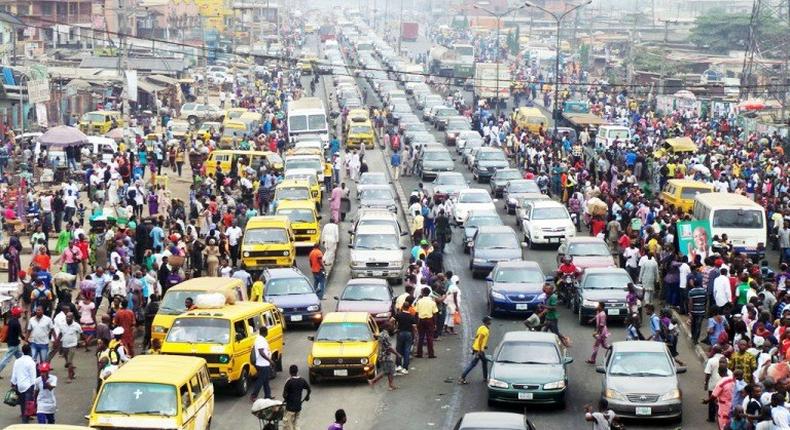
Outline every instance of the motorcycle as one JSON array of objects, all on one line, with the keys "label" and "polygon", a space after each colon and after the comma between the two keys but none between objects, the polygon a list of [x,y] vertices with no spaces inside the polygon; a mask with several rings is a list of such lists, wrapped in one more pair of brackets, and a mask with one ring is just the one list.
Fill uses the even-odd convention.
[{"label": "motorcycle", "polygon": [[558,297],[560,301],[566,305],[566,307],[570,308],[571,301],[572,297],[572,292],[575,286],[576,280],[575,276],[570,274],[564,274],[560,279],[558,287]]}]

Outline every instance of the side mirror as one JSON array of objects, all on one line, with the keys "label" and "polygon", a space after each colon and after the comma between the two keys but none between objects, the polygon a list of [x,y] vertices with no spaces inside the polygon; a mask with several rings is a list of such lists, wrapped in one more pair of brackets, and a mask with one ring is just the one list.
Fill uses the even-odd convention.
[{"label": "side mirror", "polygon": [[348,232],[351,236],[352,235],[354,234],[353,230],[348,230]]},{"label": "side mirror", "polygon": [[488,276],[484,279],[488,282],[493,282],[493,278],[490,276]]},{"label": "side mirror", "polygon": [[322,216],[321,215],[317,215],[317,220],[321,220],[322,218]]},{"label": "side mirror", "polygon": [[676,373],[678,374],[682,374],[687,372],[687,367],[683,366],[678,366],[680,367],[676,367]]},{"label": "side mirror", "polygon": [[405,246],[400,246],[401,251],[402,250],[406,250],[408,248]]},{"label": "side mirror", "polygon": [[403,230],[400,234],[400,236],[407,236],[408,234],[408,232],[404,231]]},{"label": "side mirror", "polygon": [[601,374],[605,374],[605,370],[604,366],[596,366],[596,372]]},{"label": "side mirror", "polygon": [[337,301],[338,300],[339,300],[338,296],[334,296],[333,299]]},{"label": "side mirror", "polygon": [[314,342],[315,340],[315,336],[311,335],[309,336],[307,336],[307,338],[309,341]]},{"label": "side mirror", "polygon": [[487,361],[492,362],[493,362],[493,356],[488,354],[485,355]]},{"label": "side mirror", "polygon": [[353,249],[353,244],[349,243],[348,246],[350,249]]},{"label": "side mirror", "polygon": [[[571,356],[565,356],[563,361],[565,365],[566,364],[571,364],[574,360],[575,359]],[[596,370],[597,372],[597,369]]]}]

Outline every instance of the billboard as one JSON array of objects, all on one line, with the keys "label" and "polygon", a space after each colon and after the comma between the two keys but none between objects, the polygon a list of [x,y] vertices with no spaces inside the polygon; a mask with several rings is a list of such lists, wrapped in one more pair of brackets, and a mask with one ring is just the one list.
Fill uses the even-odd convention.
[{"label": "billboard", "polygon": [[691,221],[682,221],[677,223],[677,230],[679,251],[684,255],[689,257],[689,261],[693,261],[699,255],[703,260],[711,253],[712,238],[710,222],[706,220],[701,221],[697,220]]}]

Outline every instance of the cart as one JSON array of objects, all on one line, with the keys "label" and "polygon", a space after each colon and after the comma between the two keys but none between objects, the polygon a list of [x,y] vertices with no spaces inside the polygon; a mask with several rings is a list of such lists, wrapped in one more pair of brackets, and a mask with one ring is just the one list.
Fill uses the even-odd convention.
[{"label": "cart", "polygon": [[279,424],[283,419],[285,410],[282,401],[270,399],[258,399],[252,404],[251,412],[259,421],[260,430],[275,430],[279,429]]}]

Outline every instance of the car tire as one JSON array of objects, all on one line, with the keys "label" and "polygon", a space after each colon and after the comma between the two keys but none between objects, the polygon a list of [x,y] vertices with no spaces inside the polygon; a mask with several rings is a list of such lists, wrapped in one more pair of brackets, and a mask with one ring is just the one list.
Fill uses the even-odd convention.
[{"label": "car tire", "polygon": [[319,378],[311,373],[309,373],[309,377],[308,377],[310,385],[317,385],[319,382]]},{"label": "car tire", "polygon": [[572,298],[568,299],[571,303],[571,310],[574,314],[575,313],[579,312],[579,307],[577,306],[577,302]]},{"label": "car tire", "polygon": [[566,401],[564,395],[561,400],[556,404],[557,409],[563,410],[566,409]]},{"label": "car tire", "polygon": [[581,306],[578,307],[578,313],[577,311],[579,325],[584,326],[585,324],[584,320],[582,315]]},{"label": "car tire", "polygon": [[489,299],[487,303],[487,315],[492,317],[496,316],[496,311],[493,305],[489,297]]},{"label": "car tire", "polygon": [[248,388],[249,371],[247,367],[244,367],[242,371],[240,379],[233,383],[233,389],[234,393],[237,397],[241,397],[246,395]]},{"label": "car tire", "polygon": [[497,403],[493,400],[490,398],[488,398],[487,401],[487,406],[490,408],[496,407],[497,405]]},{"label": "car tire", "polygon": [[193,126],[197,124],[198,120],[199,119],[195,116],[189,116],[188,119],[189,124]]},{"label": "car tire", "polygon": [[528,249],[533,250],[535,249],[535,245],[533,241],[530,240],[530,238],[527,238]]}]

